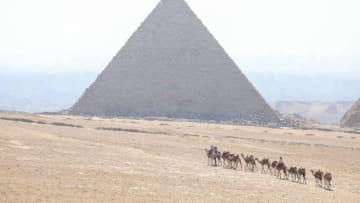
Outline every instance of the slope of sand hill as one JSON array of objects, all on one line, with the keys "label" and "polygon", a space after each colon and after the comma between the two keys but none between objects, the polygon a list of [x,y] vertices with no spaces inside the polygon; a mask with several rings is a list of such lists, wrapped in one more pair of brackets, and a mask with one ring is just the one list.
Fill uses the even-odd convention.
[{"label": "slope of sand hill", "polygon": [[[311,130],[275,129],[266,128],[187,122],[183,121],[108,119],[47,115],[38,115],[0,112],[0,202],[360,202],[360,165],[358,161],[360,154],[360,135],[335,132],[327,132]],[[239,170],[234,170],[208,166],[204,149],[214,143],[222,150],[230,150],[237,153],[251,154],[261,158],[265,156],[273,160],[282,155],[288,165],[307,167],[308,185],[278,179],[271,175]],[[333,186],[331,191],[315,187],[313,178],[308,171],[312,168],[333,172]],[[23,118],[17,122],[10,118]],[[78,126],[61,126],[65,123]]]}]

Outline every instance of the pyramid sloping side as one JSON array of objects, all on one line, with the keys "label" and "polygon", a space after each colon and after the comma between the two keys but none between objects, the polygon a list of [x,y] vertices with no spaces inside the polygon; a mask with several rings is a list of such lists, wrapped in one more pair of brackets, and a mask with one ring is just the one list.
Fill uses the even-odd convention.
[{"label": "pyramid sloping side", "polygon": [[349,109],[351,110],[347,111],[341,120],[341,122],[340,122],[342,127],[347,127],[360,128],[360,99]]},{"label": "pyramid sloping side", "polygon": [[184,0],[163,0],[158,5],[94,82],[85,92],[76,104],[70,110],[71,114],[106,116],[132,116],[136,117],[153,116],[176,118],[183,118],[207,120],[223,120],[260,119],[265,122],[278,122],[278,117],[225,52],[215,39],[188,6]]}]

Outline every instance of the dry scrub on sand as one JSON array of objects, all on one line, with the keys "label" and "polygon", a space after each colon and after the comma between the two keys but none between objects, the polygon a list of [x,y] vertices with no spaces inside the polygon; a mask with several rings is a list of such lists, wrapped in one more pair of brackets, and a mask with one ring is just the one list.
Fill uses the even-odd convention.
[{"label": "dry scrub on sand", "polygon": [[[0,112],[0,117],[15,117],[50,123],[67,123],[84,127],[82,128],[39,124],[35,122],[20,122],[0,119],[0,202],[360,202],[360,167],[358,160],[360,153],[360,139],[352,139],[360,135],[333,131],[280,129],[190,122],[183,121],[110,119],[47,115]],[[261,172],[262,168],[254,169],[241,170],[240,163],[236,170],[210,166],[203,150],[212,144],[233,152],[244,152],[244,157],[252,155],[260,158],[265,157],[275,161],[282,155],[286,163],[307,169],[307,184],[299,184],[295,181],[285,181]],[[315,178],[310,174],[311,169],[325,169],[332,172],[331,190],[325,190],[315,186]],[[97,128],[134,129],[134,131],[97,130]],[[236,167],[235,162],[227,166]],[[325,187],[330,182],[323,182]],[[306,136],[311,133],[317,136]],[[164,132],[158,134],[150,132]]]}]

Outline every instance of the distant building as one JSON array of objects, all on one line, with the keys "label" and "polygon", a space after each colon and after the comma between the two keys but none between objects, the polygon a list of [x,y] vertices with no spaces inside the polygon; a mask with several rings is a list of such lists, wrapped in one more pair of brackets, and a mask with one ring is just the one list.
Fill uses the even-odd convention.
[{"label": "distant building", "polygon": [[70,110],[70,114],[97,116],[148,117],[162,117],[192,119],[224,121],[242,121],[247,120],[259,124],[278,123],[279,119],[277,115],[266,102],[216,40],[197,17],[184,0],[162,0],[98,77],[94,83],[88,88],[79,100]]},{"label": "distant building", "polygon": [[341,120],[341,126],[343,127],[360,128],[360,98],[345,114]]}]

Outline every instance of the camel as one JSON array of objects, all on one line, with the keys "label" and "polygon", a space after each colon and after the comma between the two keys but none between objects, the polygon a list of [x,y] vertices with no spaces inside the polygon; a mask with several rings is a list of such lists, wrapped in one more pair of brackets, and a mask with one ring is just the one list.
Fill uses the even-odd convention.
[{"label": "camel", "polygon": [[290,167],[288,170],[289,175],[291,175],[292,181],[297,180],[298,180],[299,176],[297,167]]},{"label": "camel", "polygon": [[263,158],[261,161],[257,158],[254,159],[262,166],[262,168],[261,172],[264,173],[265,173],[265,166],[267,167],[267,171],[271,170],[270,169],[270,164],[271,166],[270,161],[268,158]]},{"label": "camel", "polygon": [[271,172],[272,170],[275,177],[276,174],[276,167],[278,162],[277,161],[273,161],[271,165]]},{"label": "camel", "polygon": [[[223,160],[223,165],[224,169],[226,167],[230,167],[230,159],[232,155],[230,152],[226,151],[225,150],[222,154],[222,156],[221,156]],[[227,161],[227,165],[226,163]]]},{"label": "camel", "polygon": [[205,152],[208,159],[208,165],[210,165],[211,159],[211,151],[207,149],[205,149]]},{"label": "camel", "polygon": [[306,185],[306,169],[304,168],[299,168],[298,171],[298,182],[301,183],[301,177],[302,177],[304,185],[305,183]]},{"label": "camel", "polygon": [[218,165],[221,166],[222,165],[222,161],[221,160],[222,156],[221,152],[216,152],[216,156],[215,154],[216,157],[215,157],[218,162]]},{"label": "camel", "polygon": [[315,172],[314,170],[311,170],[312,175],[315,177],[315,185],[318,186],[322,187],[322,184],[323,172],[319,170]]},{"label": "camel", "polygon": [[229,162],[230,160],[230,168],[235,169],[237,169],[239,162],[240,164],[240,166],[242,170],[242,165],[241,160],[238,154],[237,155],[233,155],[231,156]]},{"label": "camel", "polygon": [[323,176],[324,180],[324,186],[326,189],[330,189],[331,188],[332,174],[328,172],[324,174],[326,175]]},{"label": "camel", "polygon": [[286,166],[284,163],[279,163],[278,165],[277,163],[276,169],[278,172],[277,177],[281,179],[282,179],[281,176],[282,176],[281,173],[282,171],[284,175],[284,179],[288,179],[287,167]]},{"label": "camel", "polygon": [[257,168],[255,159],[254,159],[253,155],[247,156],[245,158],[244,154],[241,154],[241,155],[245,162],[246,163],[245,168],[245,169],[249,169],[249,167],[251,167],[250,169],[253,171]]},{"label": "camel", "polygon": [[[208,165],[212,165],[217,166],[218,153],[215,153],[217,152],[211,150],[205,149],[206,154],[208,158]],[[212,163],[214,162],[215,164]],[[221,158],[221,155],[220,156]],[[220,158],[219,159],[220,161]]]}]

